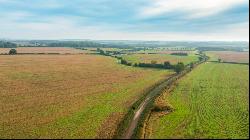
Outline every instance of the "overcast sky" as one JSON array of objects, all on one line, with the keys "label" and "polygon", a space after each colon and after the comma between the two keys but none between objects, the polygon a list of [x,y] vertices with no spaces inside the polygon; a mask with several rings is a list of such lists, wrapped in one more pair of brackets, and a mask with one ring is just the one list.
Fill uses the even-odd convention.
[{"label": "overcast sky", "polygon": [[205,41],[210,40],[239,41],[248,41],[249,35],[249,0],[0,0],[0,38],[21,39],[83,39],[116,40],[188,40]]}]

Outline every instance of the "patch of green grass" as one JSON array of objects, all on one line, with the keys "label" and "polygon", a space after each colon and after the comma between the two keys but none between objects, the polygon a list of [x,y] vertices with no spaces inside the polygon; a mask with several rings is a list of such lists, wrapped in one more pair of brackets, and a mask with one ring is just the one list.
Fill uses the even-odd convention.
[{"label": "patch of green grass", "polygon": [[215,54],[211,52],[207,51],[208,52],[205,52],[208,57],[209,55],[210,59],[208,60],[213,61],[218,61],[219,58],[220,57]]},{"label": "patch of green grass", "polygon": [[158,119],[157,123],[153,122],[153,130],[151,138],[249,138],[249,70],[248,66],[233,64],[221,64],[208,62],[208,63],[203,64],[195,69],[185,77],[180,80],[178,84],[171,93],[166,93],[166,102],[170,103],[175,109],[173,112]]}]

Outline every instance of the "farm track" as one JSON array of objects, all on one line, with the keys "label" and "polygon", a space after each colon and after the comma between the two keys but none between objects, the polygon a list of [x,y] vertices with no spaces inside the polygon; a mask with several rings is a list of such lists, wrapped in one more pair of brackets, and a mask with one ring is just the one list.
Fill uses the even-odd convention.
[{"label": "farm track", "polygon": [[[138,129],[140,125],[140,123],[145,121],[145,118],[142,116],[147,116],[146,114],[150,113],[151,112],[147,112],[147,108],[153,107],[151,103],[161,94],[163,90],[169,87],[177,80],[185,75],[191,71],[192,71],[191,69],[187,69],[183,72],[179,74],[175,74],[170,77],[163,82],[159,85],[155,87],[146,94],[146,98],[142,101],[134,113],[134,114],[131,121],[130,121],[126,131],[124,135],[122,135],[122,139],[130,139],[136,136],[135,135],[135,134]],[[203,62],[198,63],[195,67],[205,62],[206,61],[201,61]]]},{"label": "farm track", "polygon": [[130,124],[127,131],[123,137],[124,139],[128,139],[131,138],[134,133],[134,131],[136,128],[141,116],[143,112],[156,95],[162,91],[165,87],[167,85],[165,85],[168,81],[170,79],[172,78],[167,78],[169,79],[167,80],[149,92],[149,93],[146,97],[144,101],[140,104],[137,110],[134,114],[134,116],[131,123]]}]

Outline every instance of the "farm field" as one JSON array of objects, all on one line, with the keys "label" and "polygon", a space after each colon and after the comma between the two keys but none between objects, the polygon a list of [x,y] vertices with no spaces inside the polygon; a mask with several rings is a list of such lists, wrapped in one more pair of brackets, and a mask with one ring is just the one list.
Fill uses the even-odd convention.
[{"label": "farm field", "polygon": [[160,113],[153,113],[149,121],[149,126],[147,136],[147,138],[249,138],[249,66],[236,64],[214,63],[208,62],[199,66],[180,80],[176,86],[169,92],[165,92],[162,97],[165,102],[174,108],[173,112],[163,115]]},{"label": "farm field", "polygon": [[186,65],[192,62],[198,61],[198,56],[193,54],[193,55],[184,56],[180,56],[165,54],[134,54],[132,55],[123,55],[122,57],[129,62],[134,63],[151,63],[151,61],[156,61],[158,63],[165,63],[163,62],[168,61],[172,64],[177,64],[178,62],[182,62]]},{"label": "farm field", "polygon": [[219,59],[220,59],[224,62],[232,62],[245,63],[249,63],[249,52],[241,52],[225,51],[209,51],[205,53],[208,53],[206,54],[213,58],[212,60],[217,61]]},{"label": "farm field", "polygon": [[172,71],[135,68],[119,65],[114,58],[96,55],[17,55],[13,56],[5,55],[1,55],[0,61],[0,138],[109,138],[113,135],[118,123],[127,111],[130,106],[144,93],[146,89],[173,73]]},{"label": "farm field", "polygon": [[139,54],[143,53],[147,53],[151,54],[149,53],[155,54],[153,53],[160,54],[165,54],[178,53],[180,52],[190,54],[194,54],[197,52],[191,48],[189,49],[191,50],[187,50],[183,49],[183,50],[180,48],[158,48],[154,49],[151,49],[143,51],[145,50],[141,50],[134,53],[139,53]]},{"label": "farm field", "polygon": [[[14,49],[18,50],[17,51],[17,53],[22,53],[20,54],[25,53],[51,53],[68,54],[76,54],[85,53],[89,53],[89,51],[87,50],[83,50],[71,48],[63,47],[19,47]],[[12,48],[0,48],[0,54],[8,54],[10,49]]]}]

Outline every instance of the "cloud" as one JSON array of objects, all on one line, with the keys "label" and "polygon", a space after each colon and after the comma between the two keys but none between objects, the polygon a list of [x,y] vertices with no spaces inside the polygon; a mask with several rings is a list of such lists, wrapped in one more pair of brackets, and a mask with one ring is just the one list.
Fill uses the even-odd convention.
[{"label": "cloud", "polygon": [[249,6],[242,3],[248,3],[248,0],[203,0],[194,2],[190,0],[135,0],[137,1],[125,0],[116,1],[110,0],[73,0],[75,1],[61,0],[0,0],[0,38],[38,39],[72,39],[76,38],[89,39],[114,39],[119,40],[123,39],[140,40],[248,40],[249,32],[249,20],[248,16]]},{"label": "cloud", "polygon": [[[47,22],[39,22],[21,23],[17,25],[11,21],[5,23],[0,23],[0,28],[1,26],[0,32],[6,36],[3,37],[18,39],[82,39],[121,40],[149,40],[172,41],[174,40],[179,41],[212,41],[210,40],[217,41],[248,41],[249,35],[249,23],[247,22],[228,26],[222,30],[211,32],[204,32],[200,33],[190,32],[147,32],[149,31],[141,32],[119,31],[111,30],[106,26],[81,26],[74,22],[75,21],[70,18],[59,17],[55,18],[47,19]],[[73,18],[77,17],[72,17]]]},{"label": "cloud", "polygon": [[58,2],[58,0],[35,0],[37,1],[29,0],[0,0],[0,4],[2,4],[2,5],[10,7],[15,6],[17,8],[26,8],[24,7],[29,8],[59,8],[65,5],[63,4],[65,3]]},{"label": "cloud", "polygon": [[152,3],[153,4],[142,8],[139,14],[139,16],[144,17],[151,17],[160,15],[165,14],[171,12],[177,12],[175,11],[183,12],[187,14],[187,18],[199,18],[201,17],[214,15],[233,7],[236,5],[241,4],[246,4],[250,2],[247,0],[151,0]]}]

